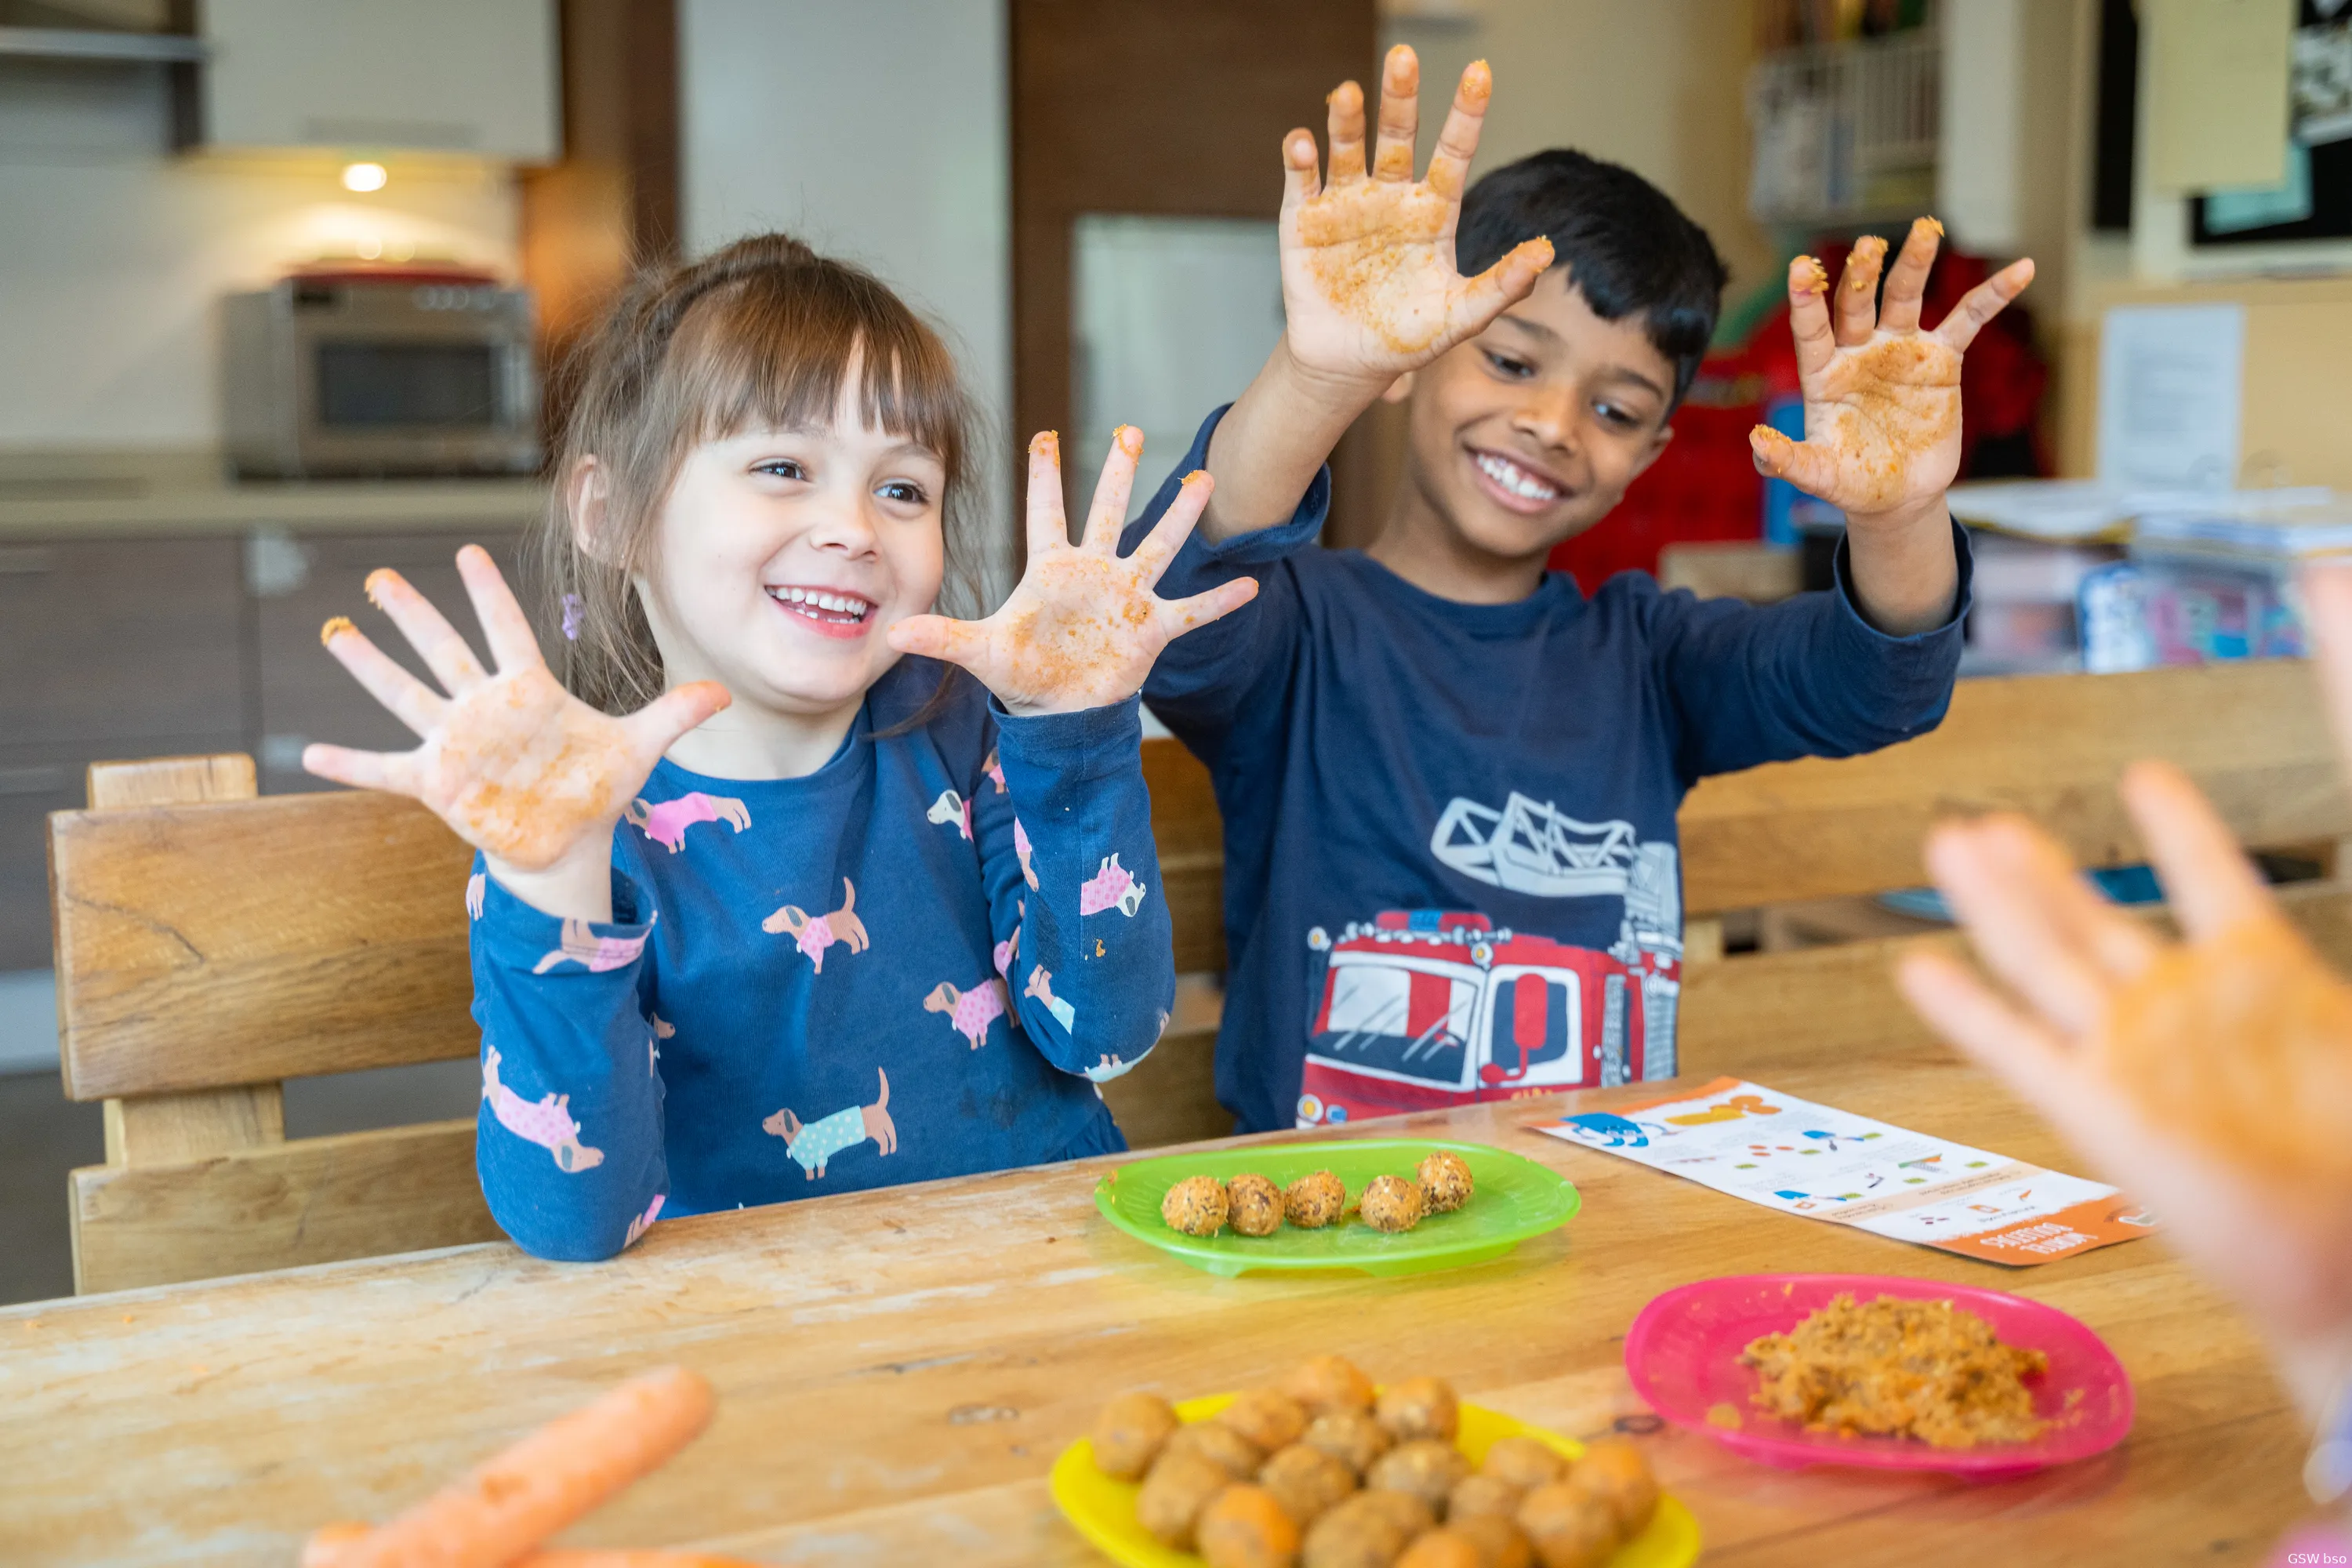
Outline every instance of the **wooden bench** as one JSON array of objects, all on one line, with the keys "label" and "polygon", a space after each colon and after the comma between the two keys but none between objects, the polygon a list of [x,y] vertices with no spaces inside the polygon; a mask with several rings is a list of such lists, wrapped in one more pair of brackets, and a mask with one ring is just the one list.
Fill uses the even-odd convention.
[{"label": "wooden bench", "polygon": [[[1895,991],[1892,965],[1904,942],[1885,940],[1792,953],[1722,955],[1720,915],[1754,906],[1915,887],[1927,880],[1920,853],[1928,827],[1944,816],[2013,809],[2051,827],[2085,866],[2118,866],[2144,858],[2114,789],[2124,764],[2139,756],[2166,756],[2189,771],[2248,847],[2268,849],[2352,837],[2352,805],[2307,664],[2266,660],[2106,676],[2039,677],[1962,681],[1945,722],[1927,736],[1863,757],[1778,763],[1703,782],[1679,814],[1687,947],[1678,1024],[1679,1065],[1685,1073],[1768,1071],[1773,1063],[1928,1034]],[[1223,957],[1207,927],[1222,924],[1221,892],[1209,872],[1221,851],[1208,774],[1171,740],[1145,743],[1163,868],[1174,920],[1181,968]],[[1172,1033],[1136,1071],[1105,1090],[1137,1145],[1229,1132],[1232,1118],[1214,1103],[1210,1047],[1212,1025]],[[2334,962],[2352,969],[2352,906],[2335,881],[2285,889],[2284,902]],[[1950,933],[1919,940],[1960,945]]]}]

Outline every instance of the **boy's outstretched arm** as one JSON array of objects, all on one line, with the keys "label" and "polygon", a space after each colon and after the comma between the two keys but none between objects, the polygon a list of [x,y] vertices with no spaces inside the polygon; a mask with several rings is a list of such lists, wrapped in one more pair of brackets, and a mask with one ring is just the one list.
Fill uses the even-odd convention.
[{"label": "boy's outstretched arm", "polygon": [[1961,447],[1960,383],[1963,354],[1979,330],[2026,287],[2034,274],[2031,258],[2016,261],[1970,290],[1933,332],[1918,328],[1925,285],[1942,231],[1934,218],[1916,219],[1886,279],[1883,309],[1874,300],[1886,244],[1874,236],[1857,240],[1832,300],[1826,272],[1815,258],[1801,255],[1790,263],[1789,285],[1807,436],[1801,444],[1763,425],[1751,431],[1751,450],[1759,471],[1783,479],[1844,511],[1855,606],[1873,626],[1893,637],[1911,636],[1942,625],[1953,613],[1958,574],[1945,493],[1956,475]]},{"label": "boy's outstretched arm", "polygon": [[1389,51],[1384,67],[1377,138],[1367,171],[1363,94],[1355,82],[1345,82],[1328,98],[1328,180],[1319,180],[1314,137],[1302,127],[1284,138],[1286,184],[1279,221],[1280,263],[1286,327],[1266,365],[1218,426],[1208,449],[1208,468],[1218,487],[1198,530],[1211,542],[1289,521],[1319,468],[1350,424],[1396,380],[1480,331],[1529,290],[1552,257],[1549,240],[1528,240],[1475,279],[1462,279],[1455,268],[1454,237],[1462,200],[1491,88],[1491,73],[1483,60],[1465,68],[1424,178],[1412,180],[1419,79],[1415,53],[1402,44]]}]

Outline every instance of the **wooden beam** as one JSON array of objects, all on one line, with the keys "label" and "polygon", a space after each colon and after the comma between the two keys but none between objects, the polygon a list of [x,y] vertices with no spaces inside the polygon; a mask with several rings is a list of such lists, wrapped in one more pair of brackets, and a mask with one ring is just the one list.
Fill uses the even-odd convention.
[{"label": "wooden beam", "polygon": [[286,1142],[173,1163],[86,1167],[71,1173],[69,1199],[77,1233],[76,1292],[123,1289],[499,1239],[475,1174],[475,1121],[458,1120]]},{"label": "wooden beam", "polygon": [[419,805],[373,792],[341,792],[236,802],[54,815],[50,842],[58,958],[62,1056],[68,1096],[79,1100],[232,1086],[465,1056],[476,1051],[464,892],[473,852]]}]

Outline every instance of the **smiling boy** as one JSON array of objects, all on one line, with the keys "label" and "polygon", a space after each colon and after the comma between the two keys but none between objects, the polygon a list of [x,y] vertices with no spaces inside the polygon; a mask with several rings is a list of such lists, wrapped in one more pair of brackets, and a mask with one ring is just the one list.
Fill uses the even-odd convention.
[{"label": "smiling boy", "polygon": [[[1229,985],[1216,1066],[1218,1096],[1246,1131],[1336,1121],[1576,1086],[1672,1076],[1682,947],[1675,810],[1699,777],[1781,759],[1862,752],[1932,729],[1948,703],[1968,595],[1968,550],[1942,499],[1958,465],[1961,351],[2032,276],[2021,261],[1974,290],[1934,333],[1917,330],[1921,294],[1940,230],[1921,219],[1876,293],[1885,245],[1861,240],[1832,302],[1820,265],[1799,257],[1789,279],[1807,422],[1802,444],[1759,427],[1751,440],[1757,465],[1846,511],[1835,589],[1763,608],[1661,592],[1648,576],[1620,575],[1589,596],[1544,564],[1552,547],[1600,521],[1660,452],[1713,330],[1725,272],[1706,234],[1638,175],[1571,152],[1544,152],[1489,174],[1463,196],[1491,80],[1483,61],[1465,71],[1425,178],[1412,180],[1418,64],[1402,47],[1390,54],[1369,173],[1361,90],[1346,83],[1330,98],[1328,184],[1307,131],[1286,137],[1281,240],[1286,335],[1247,391],[1207,423],[1177,473],[1205,466],[1215,497],[1162,587],[1184,595],[1245,574],[1260,582],[1259,605],[1170,646],[1144,689],[1151,708],[1211,769],[1224,822]],[[1404,477],[1381,531],[1363,552],[1318,548],[1329,487],[1321,465],[1342,432],[1378,397],[1407,405]]]}]

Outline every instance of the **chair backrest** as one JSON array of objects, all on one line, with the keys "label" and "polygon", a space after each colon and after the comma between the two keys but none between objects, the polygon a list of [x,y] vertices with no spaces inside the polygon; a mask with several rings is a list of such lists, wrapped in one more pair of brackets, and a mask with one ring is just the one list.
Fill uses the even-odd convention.
[{"label": "chair backrest", "polygon": [[[1821,1050],[1860,1048],[1926,1033],[1894,990],[1891,967],[1901,942],[1872,942],[1810,952],[1721,957],[1719,915],[1727,910],[1917,886],[1927,880],[1920,850],[1928,827],[1941,817],[2013,809],[2050,827],[2086,866],[2130,864],[2142,853],[2114,790],[2122,767],[2136,757],[2168,757],[2191,773],[2249,847],[2299,846],[2352,837],[2352,806],[2307,664],[2265,660],[2102,676],[2069,675],[1961,681],[1944,723],[1919,739],[1860,757],[1775,764],[1704,781],[1680,812],[1687,948],[1677,1034],[1684,1072],[1742,1071]],[[1223,952],[1215,806],[1207,774],[1172,740],[1146,742],[1146,768],[1163,859],[1185,869],[1165,872],[1179,953],[1200,960]],[[1167,1038],[1111,1099],[1150,1119],[1141,1125],[1198,1138],[1230,1130],[1230,1119],[1215,1107],[1205,1042],[1213,1026]],[[2352,900],[2334,882],[2292,892],[2286,908],[2331,958],[2352,967]]]},{"label": "chair backrest", "polygon": [[238,754],[93,765],[88,810],[52,816],[49,843],[63,1077],[70,1099],[106,1101],[107,1163],[71,1174],[76,1289],[88,1293],[495,1238],[474,1173],[471,1120],[289,1142],[283,1137],[281,1079],[471,1056],[479,1037],[471,1021],[464,895],[471,852],[427,812],[409,801],[362,792],[256,797],[252,760]]}]

